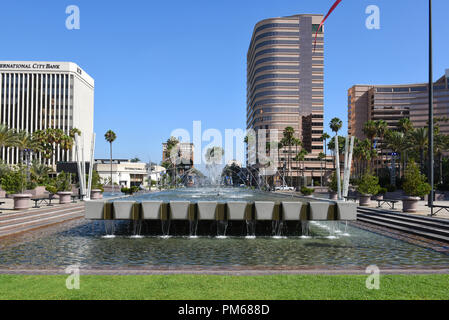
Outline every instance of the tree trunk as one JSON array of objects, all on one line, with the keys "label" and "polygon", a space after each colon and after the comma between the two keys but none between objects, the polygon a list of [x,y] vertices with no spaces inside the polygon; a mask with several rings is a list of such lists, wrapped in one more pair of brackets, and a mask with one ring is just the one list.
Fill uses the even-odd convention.
[{"label": "tree trunk", "polygon": [[[112,189],[112,192],[114,192],[114,188],[112,176],[113,176],[113,175],[112,171],[113,173],[112,160],[112,141],[110,144],[110,177]],[[85,178],[83,177],[82,177],[83,179]],[[81,180],[81,177],[80,178]]]}]

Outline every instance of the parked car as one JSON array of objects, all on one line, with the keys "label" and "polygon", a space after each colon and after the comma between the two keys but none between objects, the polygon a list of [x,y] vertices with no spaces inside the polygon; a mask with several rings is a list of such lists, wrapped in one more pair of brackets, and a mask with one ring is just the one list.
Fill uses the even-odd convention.
[{"label": "parked car", "polygon": [[276,189],[274,190],[279,191],[294,191],[295,189],[294,187],[284,186],[279,186],[274,188]]}]

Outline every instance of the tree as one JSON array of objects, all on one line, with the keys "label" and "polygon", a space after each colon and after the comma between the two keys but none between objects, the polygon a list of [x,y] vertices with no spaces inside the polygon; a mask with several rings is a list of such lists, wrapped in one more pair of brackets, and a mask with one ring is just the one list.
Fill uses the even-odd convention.
[{"label": "tree", "polygon": [[414,161],[411,161],[408,165],[405,175],[405,179],[403,184],[403,188],[406,194],[413,197],[423,197],[429,194],[431,190],[431,186],[426,182],[426,176],[420,173],[419,170]]},{"label": "tree", "polygon": [[[371,145],[371,149],[373,150],[375,149],[374,144],[374,140],[377,134],[377,129],[376,122],[372,120],[370,120],[365,123],[363,128],[363,132],[369,140]],[[372,164],[374,164],[374,161],[372,161]]]},{"label": "tree", "polygon": [[334,131],[336,137],[338,135],[338,131],[342,128],[342,120],[341,120],[338,118],[333,118],[330,122],[329,126],[333,133]]},{"label": "tree", "polygon": [[[293,142],[296,149],[295,148],[295,153],[297,156],[298,152],[298,147],[303,147],[303,145],[300,139],[296,139],[296,137]],[[299,177],[298,160],[296,164],[297,170],[297,182],[298,182],[297,186],[299,186]]]},{"label": "tree", "polygon": [[[0,149],[3,147],[9,147],[13,145],[15,140],[15,132],[7,126],[2,124],[0,124]],[[0,154],[1,156],[1,152]]]},{"label": "tree", "polygon": [[[330,122],[329,126],[333,133],[334,132],[335,132],[335,136],[338,136],[338,131],[341,129],[342,125],[342,120],[341,120],[338,118],[333,118]],[[335,154],[335,150],[333,153],[334,155],[334,160],[333,165],[335,170],[335,162],[337,158],[339,155]],[[336,148],[334,147],[335,148],[331,150],[333,150]]]},{"label": "tree", "polygon": [[326,157],[325,153],[321,152],[320,152],[318,156],[318,158],[320,161],[320,185],[322,188],[323,184],[323,168],[322,163],[324,159],[325,161]]},{"label": "tree", "polygon": [[378,120],[375,122],[376,130],[376,134],[379,139],[378,144],[380,151],[381,163],[380,163],[382,168],[383,166],[383,150],[384,138],[388,131],[388,124],[383,120]]},{"label": "tree", "polygon": [[[289,176],[289,173],[291,169],[291,148],[294,144],[295,143],[295,139],[294,134],[295,132],[293,128],[289,126],[284,129],[283,134],[283,138],[281,142],[282,142],[283,146],[287,146],[288,147],[288,151],[287,172],[287,176]],[[290,179],[290,185],[291,183],[291,177]]]},{"label": "tree", "polygon": [[400,155],[400,165],[399,172],[401,172],[401,167],[403,168],[405,167],[401,165],[404,159],[404,153],[407,149],[407,145],[404,133],[399,131],[390,131],[386,134],[385,139],[385,147],[390,150],[394,153],[396,153]]},{"label": "tree", "polygon": [[308,154],[308,152],[304,149],[303,149],[295,156],[294,160],[302,163],[301,169],[302,173],[302,183],[304,187],[305,185],[305,178],[304,174],[305,168],[304,169],[305,163],[304,165],[305,158]]},{"label": "tree", "polygon": [[[321,137],[322,141],[323,139],[324,149],[324,153],[327,158],[327,139],[328,139],[332,138],[325,132],[324,132]],[[327,162],[325,157],[325,170],[327,170]]]},{"label": "tree", "polygon": [[166,147],[165,156],[167,164],[167,165],[166,169],[169,170],[171,181],[172,182],[176,183],[177,169],[177,163],[178,157],[181,157],[180,150],[175,148],[179,145],[179,140],[175,137],[171,136],[166,142]]},{"label": "tree", "polygon": [[419,153],[420,161],[421,172],[424,172],[425,164],[425,151],[427,147],[428,143],[428,129],[426,128],[417,128],[410,132],[409,133],[409,140],[410,142]]},{"label": "tree", "polygon": [[[30,162],[28,161],[30,152],[40,150],[40,144],[32,135],[25,131],[20,131],[15,134],[15,137],[13,145],[19,149],[20,159],[23,162],[21,163],[26,165],[26,171],[27,183],[30,179]],[[28,154],[27,155],[27,162],[24,158],[24,153]]]},{"label": "tree", "polygon": [[110,144],[110,177],[112,188],[114,188],[112,176],[113,176],[112,158],[112,144],[116,139],[116,134],[112,130],[108,130],[105,134],[104,136],[106,141]]},{"label": "tree", "polygon": [[135,163],[137,163],[141,161],[139,157],[138,159],[137,155],[135,158],[131,159],[130,158],[130,162]]}]

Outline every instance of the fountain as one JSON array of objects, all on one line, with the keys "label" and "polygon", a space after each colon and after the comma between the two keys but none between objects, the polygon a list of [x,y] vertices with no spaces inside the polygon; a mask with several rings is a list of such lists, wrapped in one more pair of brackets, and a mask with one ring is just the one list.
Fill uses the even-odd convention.
[{"label": "fountain", "polygon": [[[133,236],[138,237],[142,235],[142,224],[153,226],[160,225],[158,235],[166,237],[171,234],[171,225],[175,225],[175,235],[186,235],[192,237],[212,235],[219,237],[226,237],[230,231],[231,236],[239,235],[253,238],[257,235],[276,237],[292,235],[292,229],[288,230],[288,226],[294,223],[301,226],[301,236],[310,237],[310,221],[321,222],[329,221],[328,231],[330,237],[347,234],[347,230],[341,232],[339,221],[350,221],[356,219],[356,204],[320,199],[287,196],[280,194],[270,193],[239,188],[222,188],[218,195],[214,187],[199,189],[189,188],[146,194],[142,194],[131,197],[109,201],[105,200],[86,201],[86,209],[85,218],[91,220],[105,220],[106,235],[114,235],[114,224],[115,220],[129,221]],[[243,233],[238,231],[244,229]],[[187,230],[183,226],[188,226]]]}]

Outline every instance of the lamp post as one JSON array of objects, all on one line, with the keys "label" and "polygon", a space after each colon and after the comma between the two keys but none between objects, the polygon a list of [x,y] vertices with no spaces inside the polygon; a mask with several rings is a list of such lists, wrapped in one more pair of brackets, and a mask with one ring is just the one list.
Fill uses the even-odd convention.
[{"label": "lamp post", "polygon": [[431,211],[431,216],[433,216],[433,208],[434,186],[434,118],[433,95],[434,91],[433,84],[433,60],[432,31],[432,0],[429,0],[429,121],[429,128],[428,139],[429,137],[428,148],[429,159],[428,168],[428,179],[431,186],[431,191],[429,195],[428,201],[428,205]]}]

